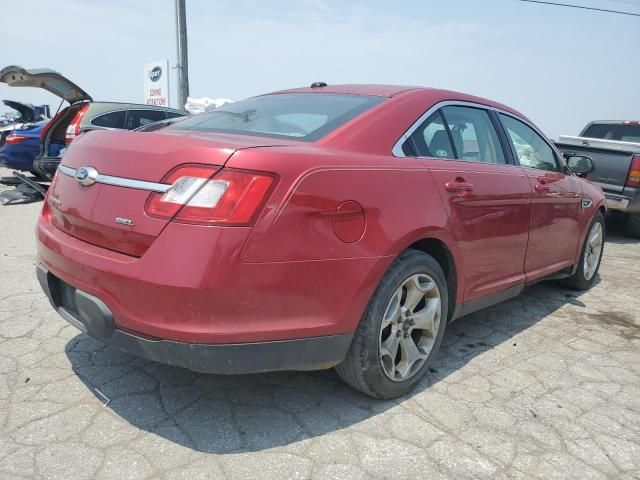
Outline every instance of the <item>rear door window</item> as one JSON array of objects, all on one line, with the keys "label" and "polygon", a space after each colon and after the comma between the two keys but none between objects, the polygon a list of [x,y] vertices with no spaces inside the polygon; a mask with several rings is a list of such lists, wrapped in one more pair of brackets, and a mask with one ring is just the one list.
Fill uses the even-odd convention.
[{"label": "rear door window", "polygon": [[125,129],[131,130],[162,120],[166,119],[165,112],[160,110],[129,110],[127,116]]},{"label": "rear door window", "polygon": [[101,127],[110,128],[123,129],[125,124],[126,111],[115,111],[104,114],[98,116],[91,121],[92,125]]},{"label": "rear door window", "polygon": [[434,113],[421,124],[411,135],[403,147],[405,154],[410,154],[414,152],[418,156],[498,164],[506,164],[504,153],[497,133],[487,111],[477,108],[458,106],[450,106],[441,109]]},{"label": "rear door window", "polygon": [[439,109],[430,116],[412,133],[407,142],[409,144],[407,150],[411,150],[415,152],[417,156],[424,157],[431,157],[447,159],[455,159],[456,155],[443,117]]},{"label": "rear door window", "polygon": [[505,157],[498,135],[487,111],[483,109],[463,106],[449,106],[442,109],[443,115],[448,125],[452,140],[459,160],[496,164],[506,164]]}]

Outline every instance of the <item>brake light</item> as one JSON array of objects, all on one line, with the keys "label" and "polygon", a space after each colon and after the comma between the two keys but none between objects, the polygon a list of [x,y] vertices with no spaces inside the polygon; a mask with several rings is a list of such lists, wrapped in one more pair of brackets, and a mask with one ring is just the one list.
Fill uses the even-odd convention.
[{"label": "brake light", "polygon": [[81,122],[87,111],[89,107],[89,104],[85,104],[79,109],[69,125],[66,130],[65,142],[68,144],[72,142],[80,133],[80,128]]},{"label": "brake light", "polygon": [[640,155],[634,155],[632,159],[631,165],[626,184],[626,186],[632,187],[636,187],[640,188]]},{"label": "brake light", "polygon": [[261,207],[275,178],[269,174],[237,170],[224,169],[217,172],[217,167],[197,166],[192,165],[178,168],[166,177],[165,182],[173,185],[166,193],[153,193],[147,202],[146,211],[148,215],[187,223],[241,225],[250,224]]},{"label": "brake light", "polygon": [[19,144],[23,141],[28,139],[29,137],[24,135],[14,134],[10,134],[12,135],[8,135],[5,139],[5,143],[10,144]]}]

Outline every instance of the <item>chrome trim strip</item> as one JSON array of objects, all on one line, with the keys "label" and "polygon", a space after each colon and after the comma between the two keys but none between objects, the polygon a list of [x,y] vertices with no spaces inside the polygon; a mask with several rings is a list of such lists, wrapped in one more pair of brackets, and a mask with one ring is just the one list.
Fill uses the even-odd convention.
[{"label": "chrome trim strip", "polygon": [[[560,162],[562,162],[562,156],[557,148],[553,144],[548,137],[529,121],[512,113],[499,108],[477,103],[460,100],[448,100],[437,103],[429,109],[415,121],[394,145],[391,153],[396,157],[407,157],[402,150],[402,145],[425,120],[439,109],[448,106],[463,106],[488,110],[506,115],[516,119],[526,124],[541,136],[557,155]],[[427,158],[425,157],[416,157],[419,158]]]},{"label": "chrome trim strip", "polygon": [[[167,184],[144,181],[120,177],[98,174],[94,182],[121,187],[163,193],[167,192],[171,187],[171,185]],[[60,165],[57,170],[63,174],[75,178],[76,169]]]},{"label": "chrome trim strip", "polygon": [[68,176],[75,177],[75,175],[76,169],[71,168],[61,165],[59,165],[57,169],[57,171],[64,174]]}]

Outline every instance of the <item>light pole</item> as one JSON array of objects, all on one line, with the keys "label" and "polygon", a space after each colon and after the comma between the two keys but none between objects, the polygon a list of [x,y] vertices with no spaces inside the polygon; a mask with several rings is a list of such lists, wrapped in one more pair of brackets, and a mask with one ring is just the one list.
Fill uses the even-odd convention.
[{"label": "light pole", "polygon": [[186,17],[185,0],[175,0],[176,20],[176,35],[177,57],[176,67],[178,75],[177,88],[178,108],[184,109],[189,95],[188,62],[187,30]]}]

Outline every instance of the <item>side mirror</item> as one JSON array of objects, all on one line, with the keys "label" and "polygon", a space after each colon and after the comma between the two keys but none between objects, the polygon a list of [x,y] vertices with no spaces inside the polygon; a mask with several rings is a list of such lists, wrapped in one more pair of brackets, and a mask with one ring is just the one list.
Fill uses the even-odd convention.
[{"label": "side mirror", "polygon": [[567,168],[568,172],[573,173],[579,176],[585,176],[590,173],[594,171],[594,167],[592,159],[589,157],[577,155],[571,155],[566,157],[567,164]]}]

